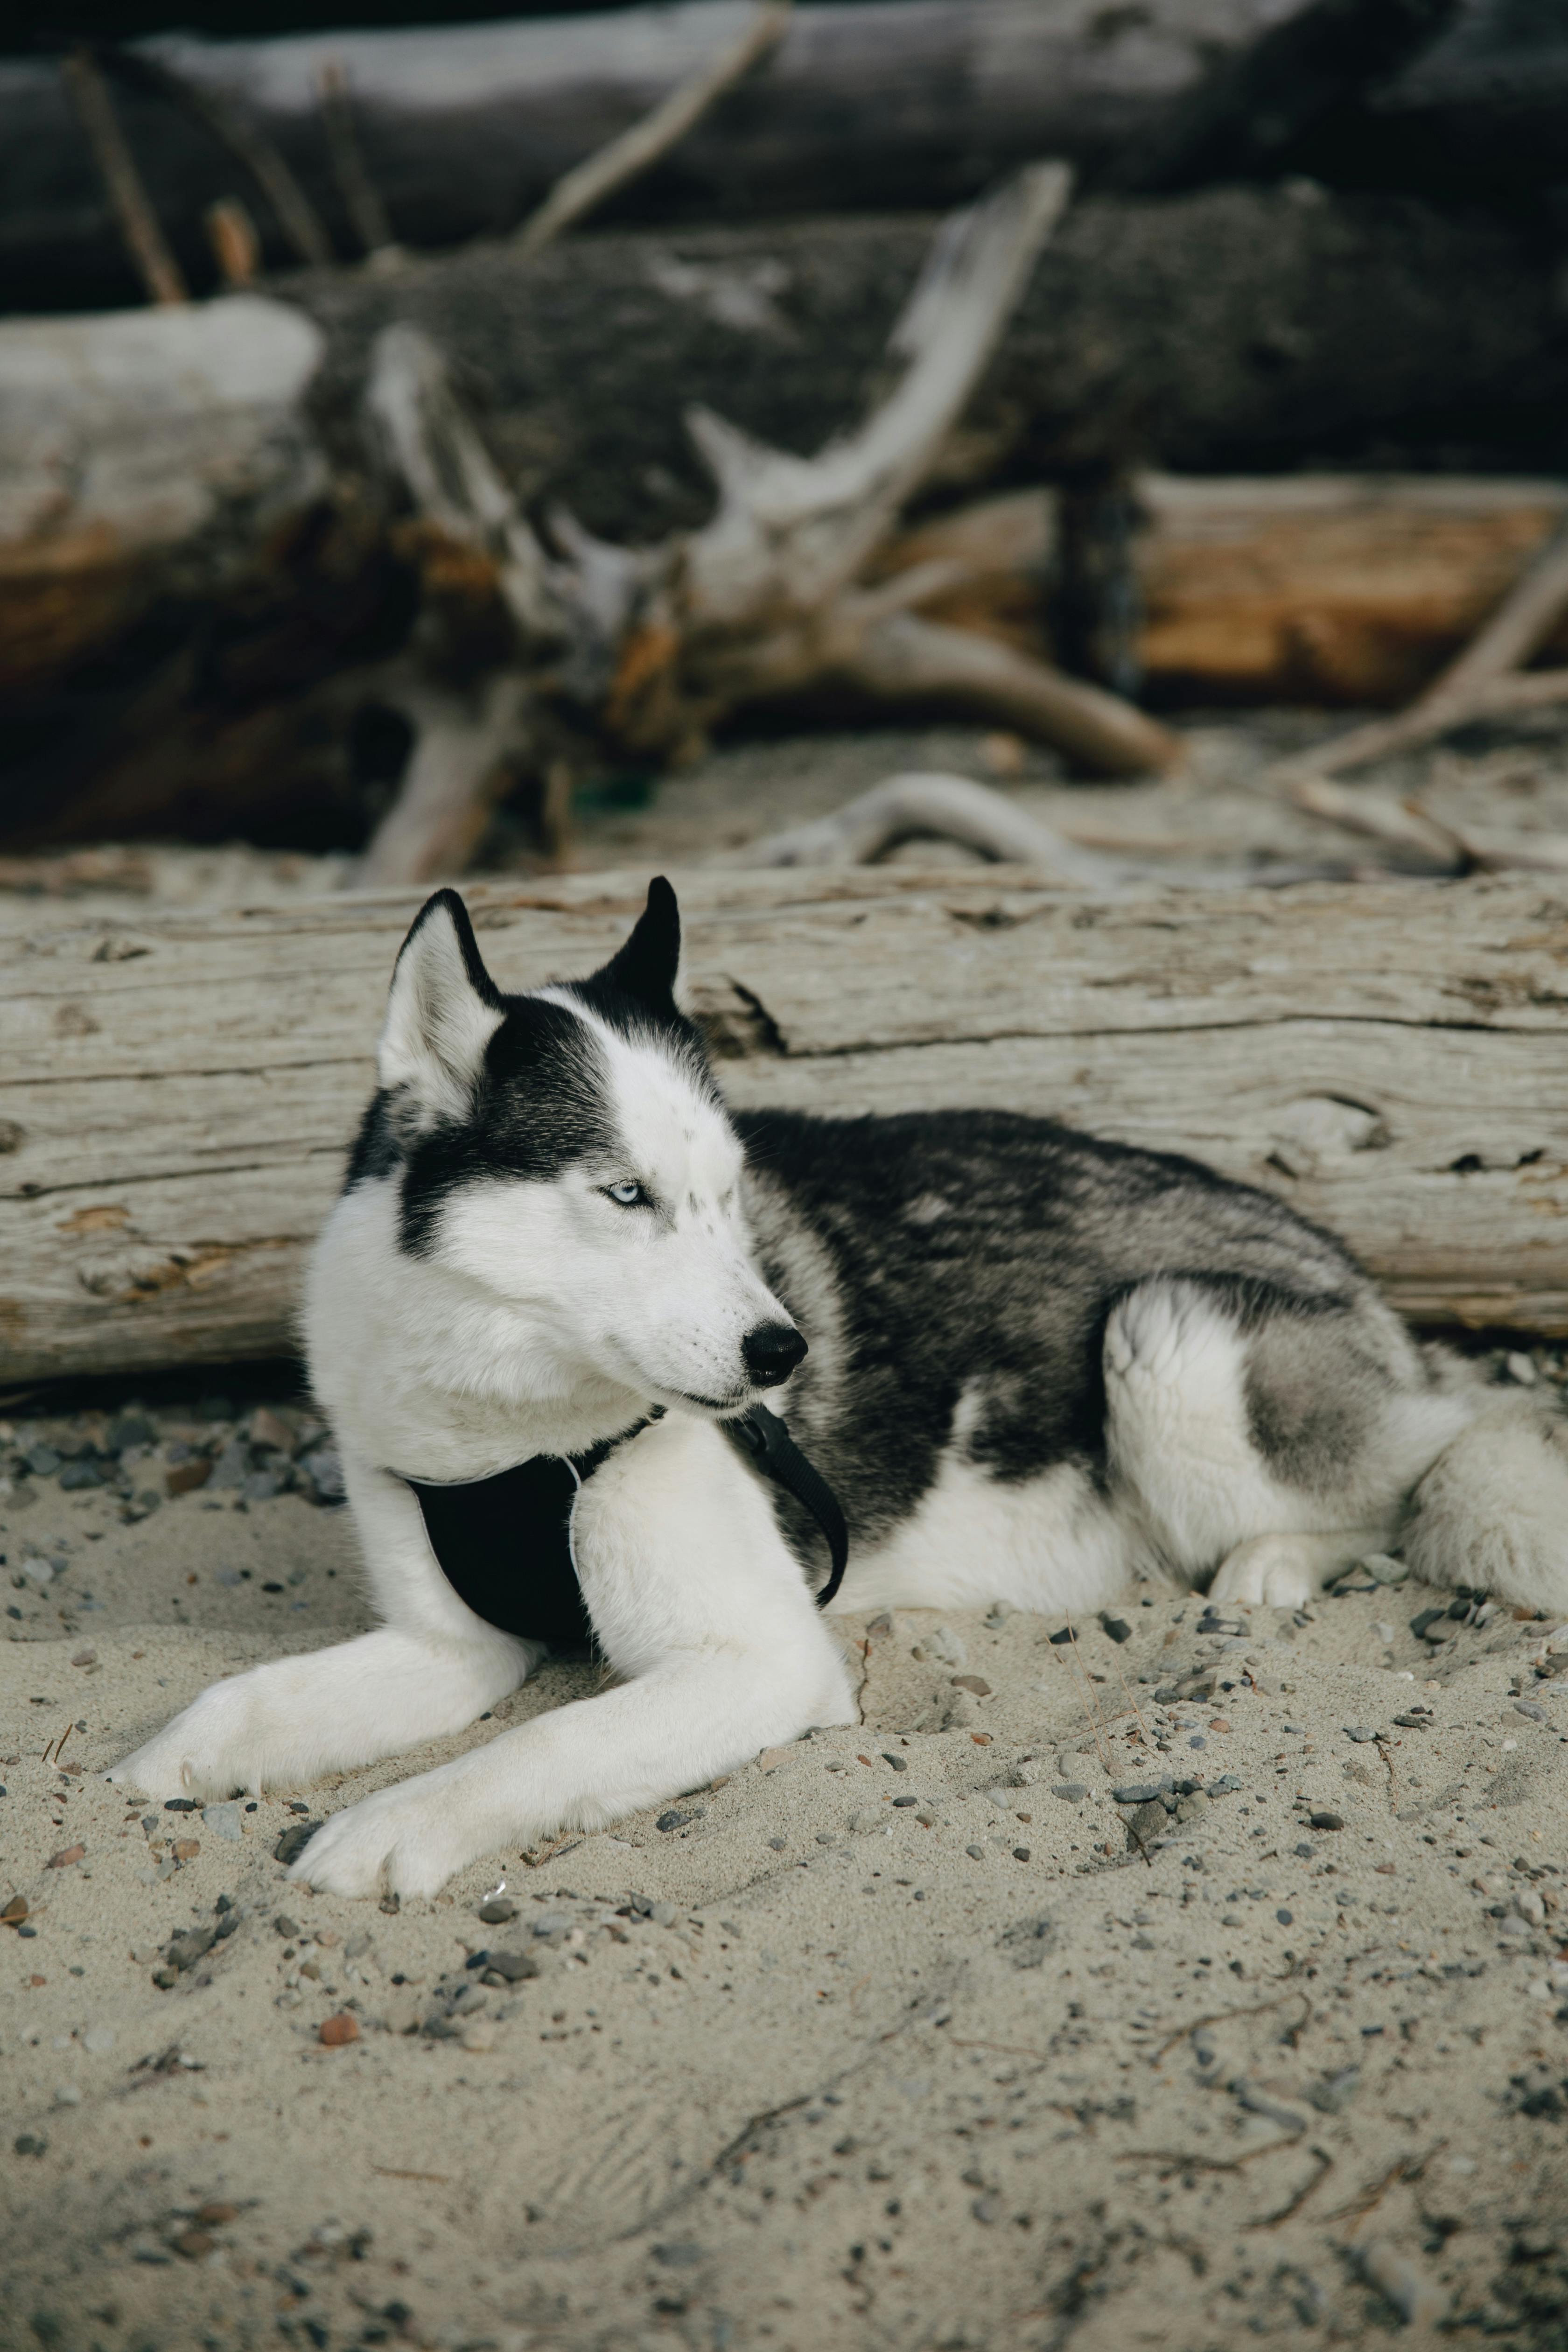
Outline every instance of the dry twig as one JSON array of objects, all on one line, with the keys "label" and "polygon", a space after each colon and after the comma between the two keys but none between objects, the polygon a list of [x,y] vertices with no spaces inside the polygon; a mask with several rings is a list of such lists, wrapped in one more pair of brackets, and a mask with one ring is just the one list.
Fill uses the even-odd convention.
[{"label": "dry twig", "polygon": [[722,862],[751,866],[826,866],[872,864],[908,839],[933,837],[955,840],[991,861],[1025,863],[1073,883],[1101,888],[1126,877],[1122,863],[1074,846],[1066,837],[1026,813],[999,792],[953,774],[910,772],[895,775],[846,803],[831,814],[768,836],[727,855]]},{"label": "dry twig", "polygon": [[705,112],[777,47],[790,23],[789,0],[772,0],[757,15],[742,37],[673,91],[639,121],[563,176],[542,204],[515,235],[519,251],[531,256],[658,161],[688,134]]},{"label": "dry twig", "polygon": [[397,250],[384,204],[365,164],[356,131],[346,74],[337,58],[323,62],[317,77],[318,95],[334,173],[346,212],[368,257],[374,260],[395,255]]},{"label": "dry twig", "polygon": [[161,229],[114,110],[112,100],[96,57],[85,45],[78,45],[62,63],[62,76],[90,146],[127,251],[152,302],[165,307],[182,304],[189,299],[184,278]]},{"label": "dry twig", "polygon": [[110,49],[104,53],[104,64],[126,86],[165,98],[203,126],[247,171],[267,197],[285,236],[300,260],[310,267],[329,267],[334,258],[331,242],[317,213],[283,155],[228,96],[205,83],[195,81],[146,52]]}]

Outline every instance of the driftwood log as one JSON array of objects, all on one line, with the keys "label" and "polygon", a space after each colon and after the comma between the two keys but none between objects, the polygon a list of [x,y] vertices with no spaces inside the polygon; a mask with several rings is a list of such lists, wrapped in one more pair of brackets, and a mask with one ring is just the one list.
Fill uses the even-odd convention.
[{"label": "driftwood log", "polygon": [[[501,246],[410,266],[395,279],[337,271],[291,280],[287,304],[199,307],[187,320],[132,315],[0,323],[0,583],[18,600],[49,579],[70,586],[69,633],[56,640],[0,631],[0,692],[9,703],[112,640],[118,603],[98,619],[103,577],[124,578],[141,611],[191,513],[184,447],[196,480],[274,457],[269,427],[283,421],[350,480],[363,465],[361,407],[375,338],[394,322],[420,327],[480,398],[486,437],[521,501],[563,500],[601,537],[637,544],[705,520],[713,490],[682,420],[683,403],[706,404],[776,447],[817,447],[858,409],[895,317],[927,256],[935,223],[918,215],[659,236],[602,234],[526,258]],[[1232,189],[1159,203],[1079,202],[1041,255],[994,362],[932,480],[944,494],[1138,460],[1227,474],[1379,440],[1419,451],[1458,436],[1480,405],[1521,445],[1568,400],[1568,352],[1560,336],[1551,258],[1499,224],[1453,221],[1405,203]],[[229,542],[264,568],[279,561],[276,508],[245,495],[225,502]],[[1311,530],[1311,505],[1282,484],[1270,530]],[[1236,520],[1207,533],[1218,549]]]},{"label": "driftwood log", "polygon": [[[1381,707],[1405,704],[1474,636],[1568,514],[1568,487],[1562,480],[1432,475],[1301,473],[1275,477],[1188,477],[1150,472],[1129,477],[1134,660],[1150,698],[1160,704],[1236,702]],[[1058,497],[1045,487],[966,504],[909,529],[887,551],[881,569],[890,573],[946,562],[963,565],[965,579],[920,607],[933,617],[994,634],[1029,652],[1051,651],[1051,590],[1062,557]],[[1568,625],[1560,618],[1542,642],[1552,662],[1568,658]]]},{"label": "driftwood log", "polygon": [[[595,235],[524,260],[499,247],[410,267],[394,279],[338,270],[294,280],[287,305],[252,301],[240,379],[217,382],[237,314],[223,307],[0,326],[0,701],[10,722],[0,788],[11,840],[119,837],[150,830],[353,846],[386,767],[369,758],[341,677],[395,651],[416,607],[416,567],[398,558],[364,487],[363,394],[376,339],[395,320],[428,333],[472,396],[499,471],[528,511],[562,499],[601,537],[636,546],[701,525],[713,499],[673,387],[779,449],[819,448],[856,412],[931,240],[930,221],[908,217],[661,236]],[[1123,467],[1131,458],[1226,469],[1384,439],[1447,454],[1482,414],[1521,445],[1568,400],[1568,348],[1559,332],[1550,256],[1499,223],[1450,220],[1401,200],[1233,189],[1155,203],[1086,202],[1070,211],[1039,260],[994,362],[927,480],[930,496]],[[1230,644],[1255,673],[1234,690],[1379,698],[1362,653],[1389,638],[1352,600],[1292,635],[1271,585],[1259,596],[1240,547],[1230,593],[1195,633],[1160,590],[1144,602],[1173,623],[1148,674],[1215,692],[1215,650]],[[1466,594],[1444,588],[1430,650],[1394,647],[1385,698],[1405,699],[1463,637],[1534,523],[1524,514],[1502,531]],[[1430,546],[1419,589],[1464,569]],[[1220,569],[1202,551],[1188,573],[1203,597]],[[268,413],[256,387],[292,388]],[[311,327],[325,339],[313,378]],[[1025,582],[1037,624],[1040,581]]]},{"label": "driftwood log", "polygon": [[[1555,470],[1568,366],[1551,242],[1500,219],[1448,214],[1400,195],[1335,195],[1295,183],[1272,188],[1230,187],[1152,202],[1079,196],[1045,248],[940,478],[952,490],[1132,461],[1191,471],[1231,472],[1400,456],[1455,469],[1457,450],[1517,472],[1533,448]],[[355,270],[299,275],[273,288],[313,316],[329,339],[317,410],[346,453],[374,340],[391,322],[423,328],[481,397],[496,455],[523,499],[562,498],[601,536],[627,542],[700,521],[711,496],[680,419],[682,400],[710,406],[774,446],[815,449],[857,408],[938,224],[926,214],[584,235],[526,260],[502,244],[413,263],[395,279]]]},{"label": "driftwood log", "polygon": [[[804,6],[766,73],[730,98],[624,204],[633,218],[723,217],[964,202],[998,173],[1043,152],[1148,187],[1304,172],[1325,179],[1496,194],[1558,180],[1568,115],[1568,52],[1544,5],[1535,15],[1489,0],[1457,13],[1447,0],[1158,0],[1111,10],[1089,0],[879,0],[876,5]],[[155,210],[193,283],[213,284],[202,215],[216,199],[251,195],[257,176],[241,152],[247,131],[266,141],[343,258],[363,251],[367,226],[338,168],[345,119],[391,235],[406,246],[439,247],[513,229],[555,182],[656,105],[741,34],[749,0],[700,0],[559,19],[304,35],[258,42],[161,37],[129,51],[116,101]],[[0,306],[48,308],[135,298],[136,289],[93,158],[53,59],[0,61]],[[263,200],[258,221],[272,261],[298,250],[297,205]],[[198,102],[170,95],[171,69]]]},{"label": "driftwood log", "polygon": [[[1007,1106],[1048,1113],[1138,1142],[1195,1151],[1230,1173],[1273,1187],[1348,1236],[1401,1307],[1421,1320],[1568,1335],[1568,1121],[1561,1079],[1568,1025],[1568,897],[1514,879],[1097,901],[1045,887],[1021,867],[972,876],[900,868],[839,874],[697,872],[678,878],[687,919],[690,990],[732,1099],[842,1112],[942,1105]],[[288,1352],[305,1252],[340,1180],[344,1150],[368,1088],[388,972],[417,895],[404,893],[247,912],[174,915],[121,924],[56,909],[1,934],[0,1380],[14,1382]],[[595,876],[469,891],[487,956],[503,984],[521,987],[587,969],[623,934],[647,877]]]}]

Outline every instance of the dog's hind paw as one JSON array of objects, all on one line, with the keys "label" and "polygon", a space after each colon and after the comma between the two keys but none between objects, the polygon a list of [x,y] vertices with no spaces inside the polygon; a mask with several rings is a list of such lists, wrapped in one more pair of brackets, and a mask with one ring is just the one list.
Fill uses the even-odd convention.
[{"label": "dog's hind paw", "polygon": [[1209,1593],[1210,1600],[1286,1608],[1300,1608],[1317,1590],[1317,1580],[1299,1538],[1287,1535],[1267,1535],[1246,1540],[1230,1552],[1215,1576]]}]

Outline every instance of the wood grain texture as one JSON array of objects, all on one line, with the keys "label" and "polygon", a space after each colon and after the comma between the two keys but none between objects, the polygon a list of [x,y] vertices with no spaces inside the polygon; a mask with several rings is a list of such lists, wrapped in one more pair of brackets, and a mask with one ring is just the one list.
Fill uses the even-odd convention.
[{"label": "wood grain texture", "polygon": [[[1423,1319],[1568,1334],[1568,893],[1510,879],[1089,901],[1027,876],[898,868],[837,874],[701,871],[677,878],[687,919],[689,979],[732,1100],[838,1111],[984,1104],[1046,1112],[1137,1142],[1194,1151],[1232,1175],[1266,1184],[1347,1236],[1403,1308]],[[368,1090],[386,978],[418,894],[384,893],[285,909],[172,915],[121,926],[57,908],[0,928],[0,1381],[143,1369],[288,1350],[304,1255],[340,1180],[343,1150]],[[519,988],[589,969],[616,945],[642,898],[643,877],[590,876],[468,890],[485,952],[502,984]]]}]

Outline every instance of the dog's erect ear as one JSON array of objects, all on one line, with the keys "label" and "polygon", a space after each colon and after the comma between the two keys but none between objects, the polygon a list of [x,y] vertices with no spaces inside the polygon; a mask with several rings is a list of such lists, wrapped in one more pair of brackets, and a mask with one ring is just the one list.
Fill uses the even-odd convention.
[{"label": "dog's erect ear", "polygon": [[480,957],[465,904],[453,889],[442,889],[426,901],[407,934],[395,966],[386,1016],[378,1051],[380,1084],[385,1090],[407,1089],[426,1117],[462,1117],[468,1108],[485,1049],[504,1016],[504,1003]]},{"label": "dog's erect ear", "polygon": [[680,956],[680,922],[677,897],[668,880],[661,877],[650,881],[645,910],[621,950],[594,978],[603,986],[636,999],[659,1013],[674,1010]]}]

